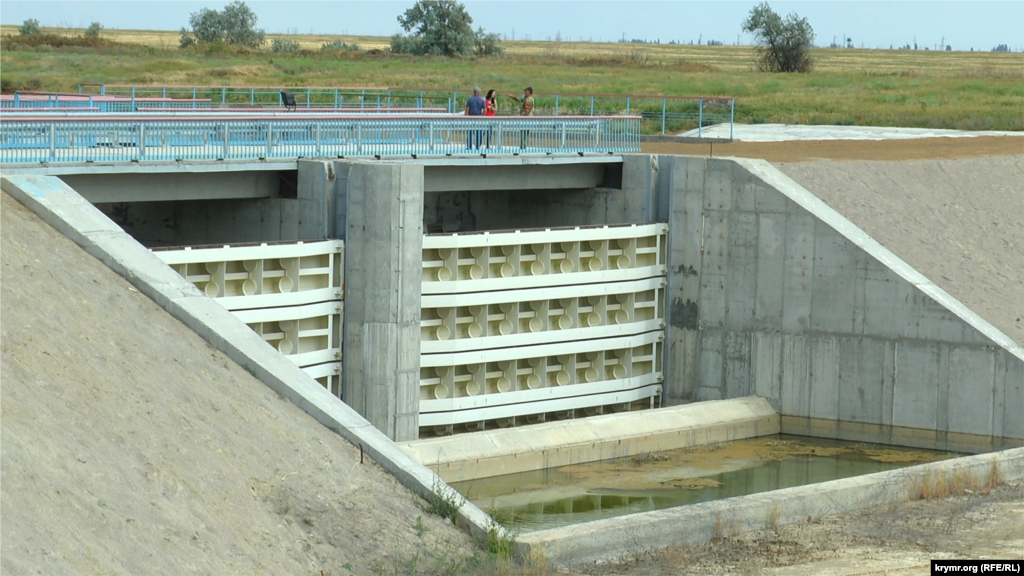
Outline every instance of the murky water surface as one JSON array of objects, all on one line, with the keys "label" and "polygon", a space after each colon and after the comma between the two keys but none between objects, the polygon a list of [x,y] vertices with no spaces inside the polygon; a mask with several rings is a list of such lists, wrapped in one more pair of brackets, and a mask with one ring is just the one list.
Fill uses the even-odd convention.
[{"label": "murky water surface", "polygon": [[788,436],[770,436],[697,448],[677,450],[456,483],[451,485],[471,501],[509,527],[524,533],[622,515],[768,491],[850,477],[950,458],[958,455],[924,450]]}]

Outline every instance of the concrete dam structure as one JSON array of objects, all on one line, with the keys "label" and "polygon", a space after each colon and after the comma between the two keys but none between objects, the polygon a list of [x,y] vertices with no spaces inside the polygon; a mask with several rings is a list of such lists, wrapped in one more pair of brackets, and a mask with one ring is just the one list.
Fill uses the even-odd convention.
[{"label": "concrete dam structure", "polygon": [[[781,433],[975,453],[1024,446],[1024,348],[941,290],[836,212],[765,161],[639,154],[577,154],[491,158],[317,159],[4,168],[3,190],[51,219],[87,218],[68,225],[86,244],[92,229],[113,235],[105,216],[173,270],[200,296],[211,298],[250,329],[245,346],[271,345],[291,366],[254,371],[279,392],[308,377],[328,394],[312,403],[308,381],[284,395],[318,415],[339,399],[441,477],[469,443],[497,446],[526,433],[535,439],[520,452],[556,450],[586,426],[596,436],[625,438],[637,420],[649,420],[650,437],[682,429],[679,409],[705,407],[699,421],[711,426],[719,409],[743,421],[741,433],[727,429],[707,441]],[[404,481],[429,489],[431,476],[381,436],[369,451]],[[640,440],[576,451],[573,462],[623,456],[652,448]],[[361,424],[327,415],[317,419],[356,443]],[[159,273],[114,255],[108,259],[144,284]],[[570,547],[548,546],[539,531],[523,545],[562,558]],[[233,328],[225,335],[205,337],[220,348],[243,336]],[[463,515],[480,530],[486,525],[485,515],[472,507]],[[57,177],[82,196],[74,211],[61,204],[70,194]],[[548,457],[531,459],[534,468],[553,464]],[[527,433],[564,427],[566,434]]]},{"label": "concrete dam structure", "polygon": [[[200,163],[150,169],[93,166],[53,170],[133,236],[181,272],[203,268],[193,282],[234,310],[266,308],[268,295],[249,280],[258,255],[271,260],[291,243],[334,240],[335,261],[300,266],[327,274],[318,279],[282,272],[273,292],[295,289],[278,307],[337,301],[320,333],[332,364],[315,377],[396,440],[413,440],[429,430],[438,434],[522,423],[638,407],[755,396],[766,398],[782,418],[782,432],[970,451],[994,449],[1024,440],[1022,348],[958,303],[767,163],[748,160],[636,155],[569,157],[248,163]],[[217,258],[236,260],[236,282],[210,280],[210,250],[164,251],[169,246],[228,245]],[[275,340],[298,353],[301,338]],[[242,315],[252,327],[267,315],[250,313]],[[262,305],[244,304],[244,297],[264,299]],[[169,200],[179,188],[185,200]],[[244,247],[252,242],[281,245]],[[547,405],[513,409],[540,401]]]}]

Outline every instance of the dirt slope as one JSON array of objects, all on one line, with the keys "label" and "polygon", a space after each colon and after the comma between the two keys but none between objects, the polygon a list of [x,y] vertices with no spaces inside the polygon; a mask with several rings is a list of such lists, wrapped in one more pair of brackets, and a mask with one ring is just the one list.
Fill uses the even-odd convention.
[{"label": "dirt slope", "polygon": [[211,347],[104,266],[3,193],[2,211],[2,282],[0,423],[2,484],[0,571],[4,574],[192,574],[288,576],[396,573],[453,569],[473,552],[468,537],[418,508],[417,499],[373,463],[359,464],[359,450],[323,427]]},{"label": "dirt slope", "polygon": [[864,230],[880,243],[1017,342],[1024,345],[1024,155],[976,158],[888,161],[808,162],[775,165],[781,170]]}]

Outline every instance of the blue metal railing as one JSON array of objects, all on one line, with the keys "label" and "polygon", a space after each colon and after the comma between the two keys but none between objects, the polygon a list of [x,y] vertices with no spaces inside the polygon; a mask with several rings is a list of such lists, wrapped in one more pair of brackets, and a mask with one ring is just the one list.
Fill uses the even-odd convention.
[{"label": "blue metal railing", "polygon": [[[534,114],[556,116],[641,115],[641,131],[646,134],[674,134],[715,124],[733,124],[735,101],[732,97],[701,96],[552,93],[536,93]],[[367,87],[363,88],[298,87],[285,89],[295,94],[299,109],[311,109],[321,107],[355,109],[413,108],[442,107],[450,113],[461,112],[471,92],[423,88]],[[136,98],[208,98],[214,107],[243,106],[281,106],[280,89],[269,87],[228,87],[100,85],[96,86],[83,85],[78,88],[81,94],[87,89],[99,90],[101,94],[127,97],[134,94]],[[503,92],[499,94],[499,115],[517,115],[519,105]]]},{"label": "blue metal railing", "polygon": [[570,117],[496,118],[453,116],[324,116],[265,115],[241,117],[237,114],[208,117],[208,113],[201,116],[192,114],[176,117],[134,114],[123,117],[75,116],[21,118],[17,115],[0,118],[0,163],[178,160],[207,160],[355,156],[393,156],[476,153],[499,155],[526,153],[625,152],[640,150],[640,117]]}]

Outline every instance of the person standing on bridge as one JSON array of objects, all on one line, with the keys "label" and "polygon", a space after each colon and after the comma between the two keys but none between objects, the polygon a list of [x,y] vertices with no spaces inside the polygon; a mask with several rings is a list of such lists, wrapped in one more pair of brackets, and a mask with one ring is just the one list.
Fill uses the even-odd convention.
[{"label": "person standing on bridge", "polygon": [[[484,99],[486,104],[484,115],[488,117],[492,117],[496,116],[497,106],[497,92],[493,89],[489,89]],[[486,148],[490,150],[490,143],[493,130],[493,124],[489,123],[486,133]]]},{"label": "person standing on bridge", "polygon": [[[511,94],[507,96],[520,103],[520,116],[532,116],[534,111],[534,100],[532,87],[526,87],[521,98]],[[520,134],[520,149],[524,151],[529,135],[529,130],[523,129]]]},{"label": "person standing on bridge", "polygon": [[[487,105],[485,100],[480,94],[482,90],[478,87],[473,88],[473,96],[468,99],[465,111],[466,116],[483,116]],[[483,130],[469,130],[467,133],[467,149],[473,149],[473,136],[475,135],[476,143],[474,148],[479,149],[481,144],[483,134]]]}]

